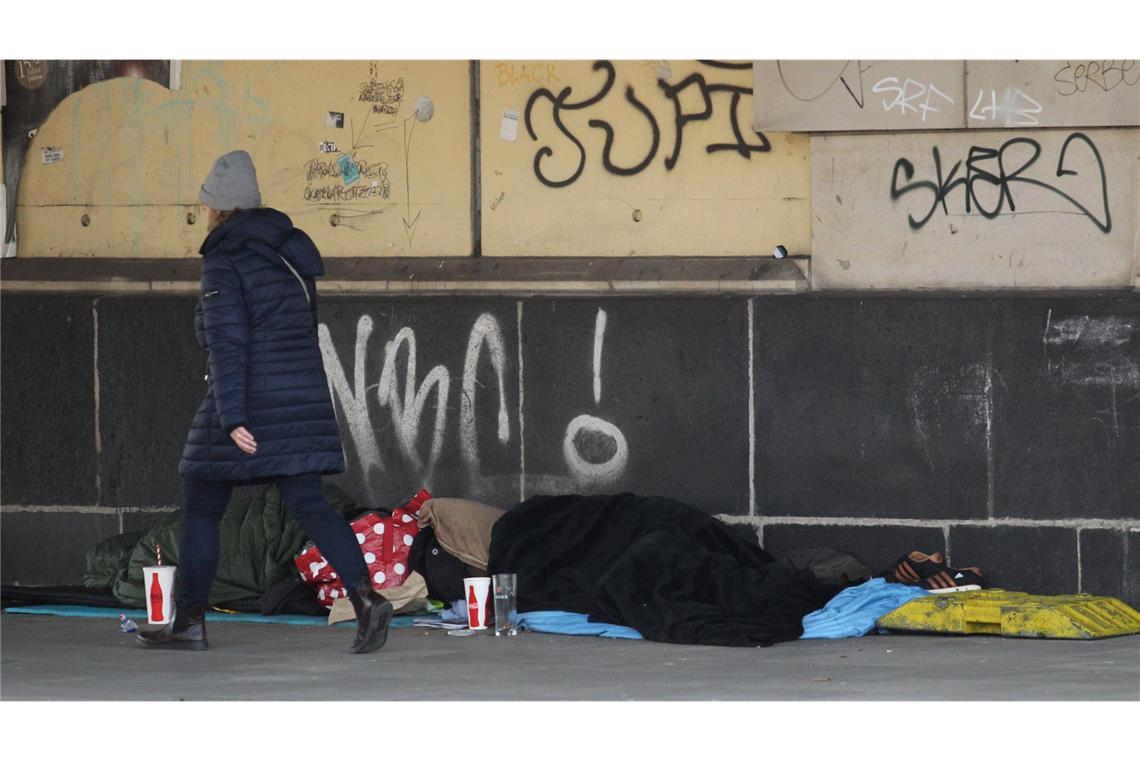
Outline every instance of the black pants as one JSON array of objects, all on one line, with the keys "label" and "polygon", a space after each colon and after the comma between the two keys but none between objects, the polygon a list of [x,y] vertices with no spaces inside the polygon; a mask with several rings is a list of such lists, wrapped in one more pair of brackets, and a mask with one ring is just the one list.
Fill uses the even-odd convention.
[{"label": "black pants", "polygon": [[[177,600],[178,606],[208,606],[209,592],[216,573],[219,559],[219,523],[227,507],[234,488],[248,483],[228,481],[212,481],[183,477],[183,529],[180,547]],[[331,564],[345,588],[353,595],[356,583],[368,572],[357,541],[350,527],[325,499],[321,489],[321,477],[318,472],[273,478],[292,516]]]}]

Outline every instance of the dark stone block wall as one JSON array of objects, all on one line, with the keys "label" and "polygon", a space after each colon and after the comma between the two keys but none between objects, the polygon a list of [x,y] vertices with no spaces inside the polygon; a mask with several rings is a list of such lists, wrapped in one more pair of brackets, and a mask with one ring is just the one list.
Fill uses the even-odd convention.
[{"label": "dark stone block wall", "polygon": [[[775,553],[824,545],[853,553],[877,572],[911,549],[943,552],[957,565],[979,565],[996,586],[1041,593],[1091,592],[1140,601],[1140,298],[1127,296],[816,296],[537,297],[322,296],[322,347],[337,406],[349,470],[333,480],[364,506],[392,506],[425,484],[438,495],[470,497],[507,507],[534,493],[628,491],[669,495],[724,518]],[[3,572],[5,584],[79,583],[86,549],[108,534],[145,528],[179,503],[178,460],[189,421],[204,392],[205,357],[194,342],[192,297],[12,295],[2,300]]]},{"label": "dark stone block wall", "polygon": [[97,460],[95,394],[93,303],[91,298],[59,296],[18,297],[7,295],[0,299],[0,500],[0,504],[96,504],[97,494]]}]

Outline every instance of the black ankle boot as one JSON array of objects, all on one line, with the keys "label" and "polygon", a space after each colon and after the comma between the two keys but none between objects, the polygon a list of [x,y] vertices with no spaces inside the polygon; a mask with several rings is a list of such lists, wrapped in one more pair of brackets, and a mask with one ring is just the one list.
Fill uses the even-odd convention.
[{"label": "black ankle boot", "polygon": [[180,607],[176,608],[173,621],[159,629],[152,631],[140,631],[137,635],[136,643],[143,648],[178,650],[207,650],[208,646],[205,623],[205,615],[206,607]]},{"label": "black ankle boot", "polygon": [[349,597],[356,614],[357,626],[355,636],[350,649],[351,653],[364,653],[374,651],[384,646],[394,609],[391,603],[373,590],[366,573],[357,584],[354,591]]}]

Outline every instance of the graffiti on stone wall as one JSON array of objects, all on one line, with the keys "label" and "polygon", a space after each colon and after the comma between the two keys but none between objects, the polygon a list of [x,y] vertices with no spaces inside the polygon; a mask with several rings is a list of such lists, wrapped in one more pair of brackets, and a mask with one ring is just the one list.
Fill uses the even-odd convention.
[{"label": "graffiti on stone wall", "polygon": [[1090,61],[1066,61],[1054,74],[1057,94],[1064,97],[1087,92],[1109,92],[1121,86],[1128,87],[1135,86],[1140,80],[1140,68],[1135,60],[1092,60]]},{"label": "graffiti on stone wall", "polygon": [[[657,79],[657,91],[639,93],[633,85],[627,85],[621,96],[638,113],[643,126],[639,135],[622,139],[639,139],[648,144],[640,158],[629,165],[619,165],[613,161],[613,147],[618,135],[614,125],[601,118],[590,118],[586,124],[605,133],[600,160],[605,171],[620,176],[631,176],[643,172],[656,158],[662,142],[660,121],[648,102],[672,108],[672,145],[664,161],[665,168],[671,171],[680,159],[686,124],[716,118],[728,119],[734,141],[710,143],[704,146],[705,153],[731,151],[748,160],[753,153],[770,151],[770,143],[763,134],[741,126],[740,104],[753,93],[751,87],[718,81],[718,73],[726,69],[748,69],[751,65],[702,60],[703,70],[691,74],[675,84],[668,83],[665,78]],[[555,92],[545,86],[534,90],[527,100],[524,121],[530,140],[541,144],[535,155],[533,165],[536,178],[546,186],[556,188],[568,186],[577,181],[585,169],[588,155],[580,132],[566,123],[566,116],[579,111],[586,112],[612,95],[616,81],[616,70],[609,60],[594,61],[592,71],[601,73],[604,79],[594,90],[579,98],[573,86],[567,85]],[[534,115],[539,107],[548,107],[554,123],[563,136],[572,143],[577,154],[577,168],[567,176],[554,176],[545,169],[545,161],[554,155],[555,150],[549,143],[551,136],[537,134]],[[719,96],[728,96],[728,107],[718,107]]]},{"label": "graffiti on stone wall", "polygon": [[[456,434],[467,493],[477,494],[484,479],[476,410],[482,394],[490,394],[495,411],[495,442],[504,447],[512,442],[512,410],[508,402],[508,384],[518,380],[506,376],[507,350],[500,321],[490,312],[477,317],[469,332],[460,380],[457,424],[448,422],[454,375],[445,364],[436,364],[420,375],[415,329],[403,325],[380,351],[373,343],[374,321],[367,313],[357,320],[351,373],[337,352],[327,323],[319,325],[319,341],[332,394],[349,434],[348,456],[356,458],[368,496],[372,499],[386,472],[397,469],[410,470],[430,490],[438,472],[448,434]],[[569,421],[563,434],[562,449],[568,474],[526,474],[527,482],[546,487],[566,488],[576,486],[603,488],[614,484],[625,473],[629,451],[625,436],[615,424],[590,414],[579,414]],[[596,319],[593,361],[595,404],[601,400],[601,356],[606,327],[606,312],[599,308]],[[399,461],[385,461],[379,436],[392,432]],[[489,362],[495,376],[495,388],[479,381],[478,371],[482,362]]]},{"label": "graffiti on stone wall", "polygon": [[992,89],[988,91],[988,105],[986,89],[979,89],[977,95],[969,113],[969,118],[975,121],[990,122],[1007,127],[1022,127],[1038,125],[1040,123],[1037,117],[1043,110],[1042,105],[1020,89],[1011,87],[1004,90],[999,97],[998,91]]},{"label": "graffiti on stone wall", "polygon": [[866,98],[863,77],[871,67],[858,60],[847,60],[836,63],[836,75],[821,88],[807,89],[796,80],[795,69],[798,64],[794,61],[777,61],[776,63],[776,69],[781,85],[789,95],[802,102],[811,102],[819,100],[839,86],[845,90],[855,105],[860,109],[864,109]]},{"label": "graffiti on stone wall", "polygon": [[[629,453],[628,443],[622,431],[611,422],[589,414],[581,414],[571,420],[566,429],[563,441],[563,454],[566,464],[578,483],[596,488],[612,485],[621,477],[627,465]],[[600,404],[602,393],[601,362],[608,314],[599,307],[595,320],[595,333],[593,351],[593,395],[595,404]]]},{"label": "graffiti on stone wall", "polygon": [[398,112],[404,97],[405,83],[403,77],[387,81],[381,81],[378,64],[374,62],[370,64],[369,80],[360,84],[357,101],[371,103],[370,112],[395,116]]},{"label": "graffiti on stone wall", "polygon": [[[354,201],[388,201],[392,194],[391,163],[374,157],[377,147],[372,141],[376,136],[391,130],[402,129],[402,166],[404,179],[403,226],[409,246],[413,241],[422,212],[413,204],[412,150],[416,124],[429,122],[434,114],[434,103],[429,96],[418,97],[410,109],[405,109],[407,88],[404,78],[382,79],[378,62],[369,65],[369,79],[360,83],[352,102],[358,113],[348,112],[348,148],[341,149],[336,142],[324,141],[317,144],[320,156],[308,160],[303,167],[305,183],[302,193],[303,201],[324,206],[336,212],[333,216],[333,226],[360,231],[353,221],[383,212],[384,208],[352,206]],[[401,118],[401,110],[411,111]]]},{"label": "graffiti on stone wall", "polygon": [[907,78],[900,83],[898,77],[890,76],[881,79],[872,86],[872,93],[883,94],[882,105],[884,111],[889,112],[897,110],[901,115],[919,115],[920,121],[925,122],[928,114],[944,111],[954,105],[954,98],[943,92],[936,85]]},{"label": "graffiti on stone wall", "polygon": [[[920,217],[908,213],[907,219],[911,230],[921,230],[940,208],[945,216],[952,214],[946,200],[960,188],[963,208],[966,214],[976,213],[987,219],[1018,213],[1041,213],[1040,209],[1025,206],[1018,198],[1028,187],[1040,188],[1064,199],[1078,212],[1105,234],[1112,230],[1107,179],[1103,161],[1094,141],[1085,133],[1075,132],[1067,137],[1059,151],[1055,165],[1041,161],[1042,149],[1036,140],[1026,137],[1009,138],[997,149],[976,145],[970,147],[966,157],[964,171],[962,159],[945,171],[938,146],[933,146],[931,153],[933,179],[916,179],[916,165],[904,157],[898,158],[891,174],[890,197],[893,203],[914,192],[928,193],[929,205]],[[1095,177],[1099,193],[1092,198],[1079,198],[1066,188],[1065,177]]]}]

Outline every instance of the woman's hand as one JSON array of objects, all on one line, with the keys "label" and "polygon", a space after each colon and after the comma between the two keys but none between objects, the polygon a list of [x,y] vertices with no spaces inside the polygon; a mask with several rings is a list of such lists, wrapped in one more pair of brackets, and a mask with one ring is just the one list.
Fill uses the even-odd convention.
[{"label": "woman's hand", "polygon": [[238,447],[244,452],[248,454],[255,454],[257,449],[257,445],[256,441],[250,432],[243,426],[239,426],[231,431],[230,436]]}]

